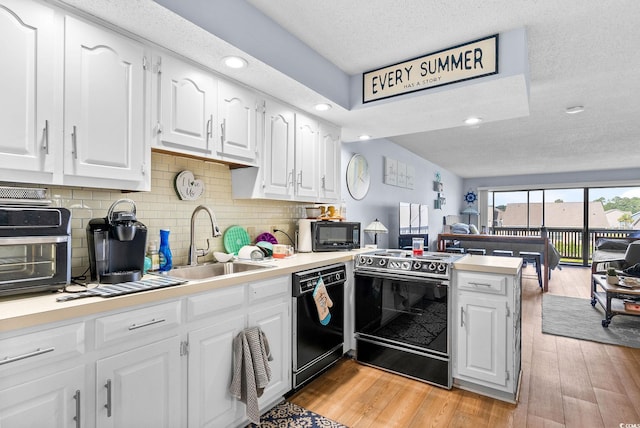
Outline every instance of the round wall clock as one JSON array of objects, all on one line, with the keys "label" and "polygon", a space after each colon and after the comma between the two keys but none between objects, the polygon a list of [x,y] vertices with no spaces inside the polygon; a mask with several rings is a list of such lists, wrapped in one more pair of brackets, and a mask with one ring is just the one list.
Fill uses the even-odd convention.
[{"label": "round wall clock", "polygon": [[346,174],[347,187],[350,194],[354,199],[359,200],[363,199],[369,190],[370,182],[370,174],[368,164],[366,158],[359,154],[354,154],[347,165]]}]

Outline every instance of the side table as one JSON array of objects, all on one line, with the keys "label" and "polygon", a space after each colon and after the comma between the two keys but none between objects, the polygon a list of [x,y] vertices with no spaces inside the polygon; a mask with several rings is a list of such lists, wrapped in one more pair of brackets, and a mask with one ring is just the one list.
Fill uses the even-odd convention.
[{"label": "side table", "polygon": [[592,274],[591,301],[591,305],[595,307],[596,303],[599,303],[605,311],[605,319],[602,320],[602,327],[608,327],[614,315],[627,315],[640,316],[640,312],[626,310],[623,301],[626,298],[635,298],[640,297],[640,288],[629,288],[618,285],[612,285],[607,282],[605,275],[601,274]]}]

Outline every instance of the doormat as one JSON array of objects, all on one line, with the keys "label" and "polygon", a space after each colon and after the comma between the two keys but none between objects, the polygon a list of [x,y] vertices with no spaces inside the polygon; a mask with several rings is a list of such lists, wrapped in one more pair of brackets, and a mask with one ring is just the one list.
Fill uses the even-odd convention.
[{"label": "doormat", "polygon": [[560,296],[545,293],[542,300],[542,329],[543,333],[615,345],[625,346],[635,348],[640,348],[640,317],[625,315],[617,315],[613,317],[608,328],[602,327],[601,321],[605,318],[604,310],[597,303],[594,308],[589,299]]},{"label": "doormat", "polygon": [[[343,425],[317,414],[297,405],[287,401],[282,401],[269,411],[261,416],[260,423],[260,428],[297,428],[301,427],[308,428],[349,428]],[[256,424],[251,424],[246,427],[256,428]]]}]

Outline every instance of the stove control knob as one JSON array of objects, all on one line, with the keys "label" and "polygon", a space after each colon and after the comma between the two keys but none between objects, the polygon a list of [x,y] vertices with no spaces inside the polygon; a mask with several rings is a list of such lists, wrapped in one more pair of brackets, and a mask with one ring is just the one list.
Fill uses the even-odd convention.
[{"label": "stove control knob", "polygon": [[411,262],[402,262],[401,270],[411,270]]},{"label": "stove control knob", "polygon": [[446,270],[446,265],[444,264],[439,264],[437,268],[438,272],[445,272]]},{"label": "stove control knob", "polygon": [[436,271],[436,264],[434,263],[430,263],[428,267],[428,270],[432,272]]},{"label": "stove control knob", "polygon": [[336,282],[341,280],[342,276],[343,275],[339,272],[337,273],[336,273],[334,277]]},{"label": "stove control knob", "polygon": [[386,265],[386,259],[380,259],[378,263],[378,265],[382,267]]},{"label": "stove control knob", "polygon": [[360,256],[359,259],[359,264],[364,264],[366,263],[366,259],[365,256]]},{"label": "stove control knob", "polygon": [[420,262],[414,262],[413,265],[413,269],[416,270],[420,270],[422,266],[422,263]]},{"label": "stove control knob", "polygon": [[373,261],[373,259],[369,257],[369,258],[366,259],[366,264],[368,265],[372,265]]}]

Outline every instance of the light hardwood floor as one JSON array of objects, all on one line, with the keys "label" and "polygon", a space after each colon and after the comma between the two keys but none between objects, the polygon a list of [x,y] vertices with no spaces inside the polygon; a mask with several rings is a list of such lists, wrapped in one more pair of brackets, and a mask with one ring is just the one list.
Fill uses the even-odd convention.
[{"label": "light hardwood floor", "polygon": [[[541,333],[541,306],[542,294],[535,278],[524,276],[523,281],[522,336],[522,379],[519,404],[513,405],[457,389],[446,390],[356,363],[352,360],[344,360],[289,398],[292,402],[353,428],[372,427],[560,427],[619,427],[623,424],[640,424],[640,349],[613,346]],[[565,267],[560,271],[554,270],[549,286],[549,293],[575,297],[589,298],[590,269],[577,267]],[[530,275],[533,271],[529,265],[524,272]]]}]

